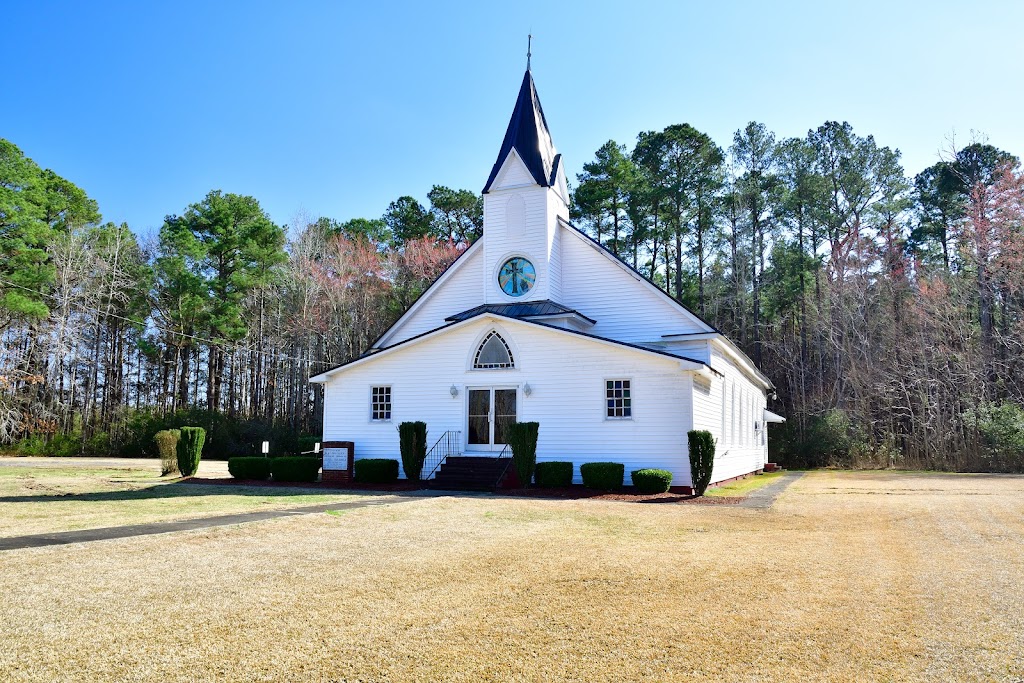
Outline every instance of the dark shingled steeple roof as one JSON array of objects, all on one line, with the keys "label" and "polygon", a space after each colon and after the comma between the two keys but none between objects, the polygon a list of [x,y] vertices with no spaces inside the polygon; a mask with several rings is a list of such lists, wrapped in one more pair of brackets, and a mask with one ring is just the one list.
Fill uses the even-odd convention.
[{"label": "dark shingled steeple roof", "polygon": [[554,185],[560,157],[554,146],[530,70],[528,68],[523,79],[518,98],[496,161],[488,178],[483,192],[488,193],[508,154],[514,148],[537,183],[543,187],[549,187]]}]

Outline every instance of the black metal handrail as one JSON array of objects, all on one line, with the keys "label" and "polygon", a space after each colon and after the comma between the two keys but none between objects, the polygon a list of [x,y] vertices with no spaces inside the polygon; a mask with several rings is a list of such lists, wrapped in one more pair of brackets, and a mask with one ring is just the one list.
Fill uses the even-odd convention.
[{"label": "black metal handrail", "polygon": [[[513,462],[511,447],[507,443],[498,456],[498,460],[505,459],[508,461],[498,478],[495,484],[495,487],[499,486],[506,475]],[[526,486],[526,484],[519,483],[522,486]]]},{"label": "black metal handrail", "polygon": [[444,433],[435,443],[425,455],[423,470],[427,472],[426,476],[422,476],[422,480],[427,480],[431,478],[449,456],[454,456],[461,453],[461,432],[456,430],[449,430]]}]

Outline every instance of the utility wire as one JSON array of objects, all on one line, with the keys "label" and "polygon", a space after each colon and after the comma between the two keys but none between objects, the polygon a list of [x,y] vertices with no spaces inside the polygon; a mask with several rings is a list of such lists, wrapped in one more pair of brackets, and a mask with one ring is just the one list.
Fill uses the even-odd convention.
[{"label": "utility wire", "polygon": [[[100,310],[79,302],[71,301],[70,305],[82,310],[117,319],[145,328],[152,328],[169,335],[185,338],[222,348],[230,348],[256,354],[278,360],[291,360],[305,363],[309,365],[321,363],[327,365],[327,361],[316,361],[270,352],[256,350],[245,347],[235,342],[218,341],[186,333],[166,329],[152,322],[139,321],[116,314]],[[67,302],[61,301],[59,297],[41,292],[0,278],[0,284],[24,290],[39,296],[46,297],[62,305]]]}]

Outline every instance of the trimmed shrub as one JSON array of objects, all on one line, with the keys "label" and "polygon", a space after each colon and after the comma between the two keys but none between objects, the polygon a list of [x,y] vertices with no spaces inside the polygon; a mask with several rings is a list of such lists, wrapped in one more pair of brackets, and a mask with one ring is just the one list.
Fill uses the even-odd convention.
[{"label": "trimmed shrub", "polygon": [[239,479],[246,479],[265,480],[269,478],[271,474],[271,459],[265,457],[251,456],[245,456],[243,457],[233,457],[228,460],[228,470],[232,477]]},{"label": "trimmed shrub", "polygon": [[[283,482],[313,482],[317,481],[320,468],[320,459],[316,457],[300,456],[286,456],[282,457],[270,458],[270,471],[274,481]],[[255,461],[262,458],[250,458]]]},{"label": "trimmed shrub", "polygon": [[544,488],[561,488],[571,486],[573,477],[573,462],[553,461],[537,463],[535,469],[535,474],[536,486]]},{"label": "trimmed shrub", "polygon": [[207,431],[201,427],[183,427],[179,429],[180,434],[176,449],[178,468],[182,476],[187,477],[193,476],[198,469]]},{"label": "trimmed shrub", "polygon": [[539,422],[518,422],[508,425],[506,433],[506,438],[513,454],[513,462],[520,484],[525,487],[529,486],[533,476],[536,463],[536,452],[539,429]]},{"label": "trimmed shrub", "polygon": [[673,476],[671,472],[661,469],[647,468],[630,472],[633,485],[639,493],[651,494],[667,492],[670,488]]},{"label": "trimmed shrub", "polygon": [[712,434],[705,430],[692,430],[687,433],[688,439],[690,468],[692,485],[695,495],[702,496],[711,482],[715,455],[715,443]]},{"label": "trimmed shrub", "polygon": [[161,462],[161,477],[178,472],[177,453],[177,447],[180,437],[180,430],[176,429],[168,429],[157,432],[154,437]]},{"label": "trimmed shrub", "polygon": [[402,464],[406,477],[410,481],[419,481],[426,455],[427,426],[425,422],[417,421],[413,422],[403,422],[398,426]]},{"label": "trimmed shrub", "polygon": [[397,481],[399,472],[399,462],[395,459],[383,459],[367,458],[354,460],[354,469],[355,481],[361,483],[392,483]]},{"label": "trimmed shrub", "polygon": [[620,463],[599,462],[581,464],[580,470],[584,485],[588,488],[602,490],[617,490],[622,488],[624,477],[624,465]]}]

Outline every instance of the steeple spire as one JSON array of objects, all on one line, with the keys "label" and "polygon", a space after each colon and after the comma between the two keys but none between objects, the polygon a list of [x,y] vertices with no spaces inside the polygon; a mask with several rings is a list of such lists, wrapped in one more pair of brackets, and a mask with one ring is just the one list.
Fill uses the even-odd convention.
[{"label": "steeple spire", "polygon": [[555,185],[560,156],[555,148],[537,93],[530,69],[530,53],[528,47],[528,62],[514,110],[498,155],[484,188],[484,194],[489,191],[510,152],[514,149],[538,185],[542,187],[550,187]]},{"label": "steeple spire", "polygon": [[532,42],[532,34],[528,34],[528,42],[527,65],[527,71],[529,72],[531,69],[531,64]]}]

